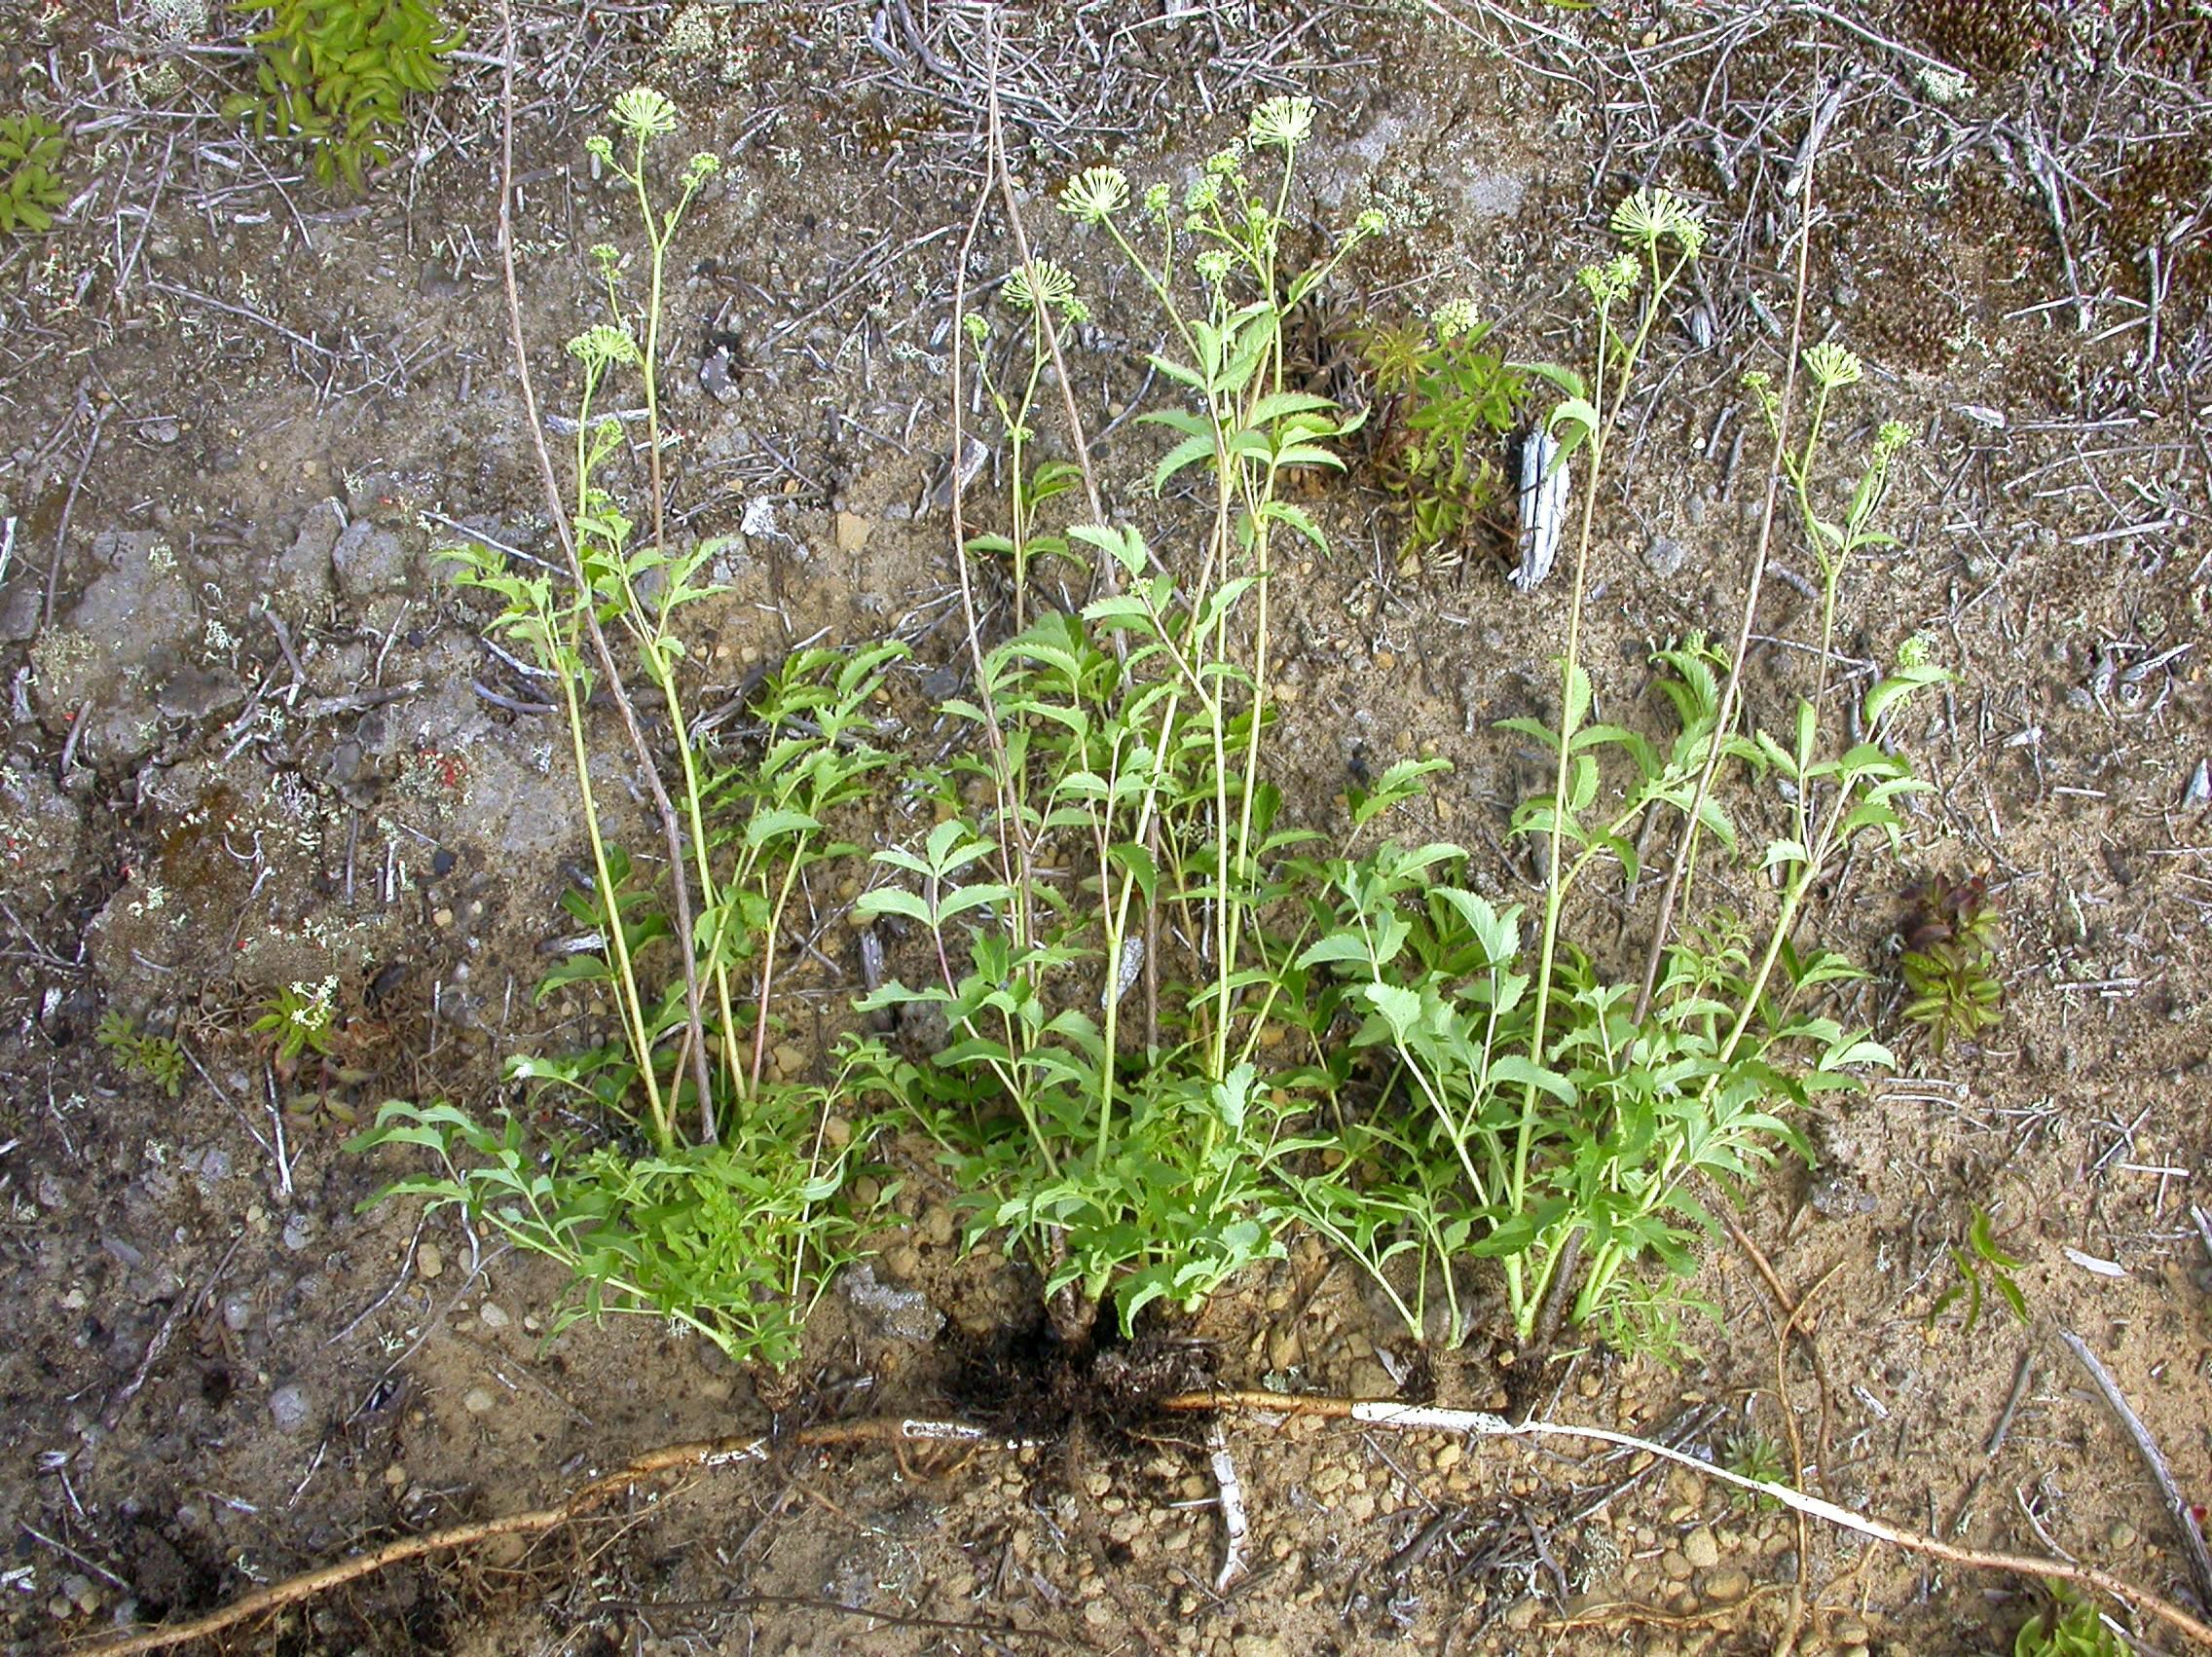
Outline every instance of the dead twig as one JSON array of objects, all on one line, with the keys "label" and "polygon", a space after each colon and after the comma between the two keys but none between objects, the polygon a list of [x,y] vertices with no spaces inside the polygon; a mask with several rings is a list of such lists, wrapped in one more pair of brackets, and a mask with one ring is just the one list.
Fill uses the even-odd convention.
[{"label": "dead twig", "polygon": [[1759,531],[1714,731],[1659,901],[1632,1019],[1640,1025],[1648,1013],[1681,884],[1694,857],[1700,815],[1709,796],[1727,735],[1741,701],[1747,657],[1773,542],[1784,469],[1781,444],[1787,440],[1796,390],[1808,286],[1814,178],[1818,140],[1809,143],[1799,162],[1800,177],[1798,243],[1791,326],[1777,417],[1777,451],[1769,466]]},{"label": "dead twig", "polygon": [[945,1442],[1019,1450],[1027,1440],[996,1439],[982,1428],[955,1421],[879,1418],[805,1428],[781,1441],[759,1436],[735,1436],[668,1446],[636,1458],[618,1470],[588,1482],[558,1503],[395,1540],[362,1554],[296,1575],[251,1593],[226,1607],[193,1620],[78,1648],[103,1657],[161,1650],[215,1635],[248,1620],[410,1561],[467,1548],[501,1536],[543,1532],[605,1506],[639,1481],[677,1471],[714,1468],[764,1460],[775,1449]]},{"label": "dead twig", "polygon": [[1178,1414],[1230,1410],[1349,1420],[1393,1430],[1441,1432],[1462,1437],[1585,1440],[1643,1452],[1758,1495],[1850,1532],[1968,1568],[2073,1582],[2150,1614],[2212,1651],[2212,1625],[2149,1590],[2097,1567],[2053,1558],[1966,1549],[1848,1509],[1782,1484],[1747,1477],[1658,1442],[1604,1428],[1531,1419],[1516,1423],[1488,1412],[1334,1397],[1286,1394],[1248,1389],[1174,1394],[1161,1401],[1158,1408]]},{"label": "dead twig", "polygon": [[2106,1366],[2081,1338],[2069,1330],[2060,1329],[2059,1339],[2092,1379],[2109,1409],[2123,1425],[2155,1482],[2172,1521],[2182,1536],[2194,1589],[2200,1602],[2212,1606],[2212,1557],[2192,1504],[2179,1489],[2168,1464],[2147,1426],[2130,1407]]},{"label": "dead twig", "polygon": [[[695,951],[689,942],[697,937],[680,820],[600,622],[596,602],[579,607],[606,687],[616,707],[663,829],[676,914],[676,933],[685,987],[685,1018],[689,1055],[701,1117],[701,1141],[712,1144],[717,1138],[712,1085]],[[502,38],[500,111],[500,190],[498,218],[498,242],[510,329],[510,342],[525,417],[558,541],[576,591],[589,599],[592,590],[582,567],[570,516],[545,440],[533,380],[515,269],[513,229],[514,36],[511,0],[500,0]],[[640,1052],[640,1063],[650,1064],[650,1054]]]},{"label": "dead twig", "polygon": [[1206,1440],[1210,1465],[1217,1483],[1224,1532],[1223,1564],[1215,1581],[1215,1594],[1224,1594],[1244,1574],[1248,1526],[1242,1490],[1228,1444],[1226,1431],[1218,1418],[1209,1424]]}]

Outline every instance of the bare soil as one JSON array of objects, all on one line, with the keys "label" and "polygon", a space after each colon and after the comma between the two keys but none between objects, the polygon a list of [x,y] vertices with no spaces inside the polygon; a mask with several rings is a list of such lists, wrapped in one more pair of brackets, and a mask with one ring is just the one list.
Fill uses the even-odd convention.
[{"label": "bare soil", "polygon": [[[1185,1320],[1078,1359],[1052,1346],[1022,1270],[957,1248],[956,1194],[923,1145],[879,1154],[904,1183],[868,1276],[832,1295],[804,1361],[775,1381],[639,1319],[539,1336],[560,1282],[544,1268],[401,1206],[356,1206],[401,1167],[340,1149],[348,1126],[387,1096],[497,1102],[504,1054],[558,1049],[589,1022],[574,1000],[534,1004],[580,842],[553,721],[429,555],[455,535],[542,550],[493,228],[499,49],[496,12],[462,7],[470,48],[365,196],[308,180],[216,114],[243,36],[176,6],[8,9],[0,53],[22,102],[73,127],[78,194],[50,235],[0,239],[0,651],[13,688],[0,776],[0,1615],[16,1651],[199,1612],[392,1536],[537,1505],[660,1444],[878,1415],[986,1426],[990,1446],[783,1450],[633,1496],[540,1537],[430,1561],[233,1631],[225,1648],[288,1651],[1998,1652],[2042,1601],[2033,1583],[1936,1565],[1744,1503],[1684,1469],[1572,1454],[1244,1417],[1226,1423],[1252,1524],[1252,1569],[1217,1591],[1223,1540],[1204,1425],[1147,1402],[1199,1381],[1432,1398],[1658,1436],[1716,1461],[1754,1438],[1804,1444],[1805,1487],[1845,1505],[1969,1545],[2090,1561],[2192,1603],[2181,1542],[2120,1427],[2053,1333],[2070,1329],[2103,1361],[2199,1501],[2212,1495],[2212,991],[2207,25],[2177,3],[2047,12],[2023,0],[1945,0],[1911,18],[1848,6],[1077,5],[1010,9],[1001,61],[1010,139],[1039,250],[1066,262],[1094,297],[1072,369],[1091,406],[1121,414],[1146,386],[1138,299],[1047,193],[1078,166],[1179,183],[1276,91],[1321,102],[1309,200],[1317,224],[1382,205],[1395,234],[1346,270],[1342,303],[1382,316],[1464,295],[1518,357],[1583,355],[1573,269],[1603,248],[1612,202],[1641,181],[1702,202],[1718,230],[1651,390],[1633,413],[1633,490],[1602,500],[1592,662],[1624,712],[1641,692],[1646,642],[1731,623],[1754,540],[1767,446],[1737,390],[1788,326],[1799,167],[1817,186],[1806,335],[1853,345],[1870,369],[1846,453],[1883,417],[1918,437],[1892,505],[1899,542],[1852,576],[1851,657],[1925,633],[1958,672],[1908,748],[1936,784],[1899,864],[1862,859],[1831,897],[1821,934],[1875,970],[1855,1005],[1908,1069],[1804,1123],[1819,1160],[1778,1168],[1734,1217],[1801,1310],[1785,1311],[1749,1255],[1717,1246],[1691,1288],[1717,1316],[1690,1317],[1677,1366],[1598,1347],[1516,1353],[1502,1322],[1460,1352],[1418,1353],[1345,1265],[1309,1241]],[[623,228],[623,204],[580,162],[614,92],[644,79],[682,104],[725,170],[697,209],[671,302],[675,518],[686,537],[733,536],[698,630],[703,708],[811,638],[912,644],[892,704],[927,744],[932,702],[959,681],[948,524],[929,501],[950,445],[943,355],[956,257],[977,191],[984,63],[981,7],[528,4],[518,14],[519,276],[541,385],[558,387],[562,342],[592,315],[586,248]],[[1499,718],[1542,711],[1565,629],[1562,583],[1522,596],[1484,547],[1407,563],[1402,524],[1358,469],[1317,500],[1338,549],[1281,583],[1291,809],[1320,827],[1366,768],[1412,752],[1456,766],[1406,829],[1476,846],[1500,892],[1533,888],[1500,843],[1530,776]],[[1896,933],[1915,875],[1986,875],[2005,922],[2006,1020],[1939,1058],[1899,1018]],[[853,886],[812,892],[780,1067],[808,1074],[860,976],[846,920]],[[345,1072],[282,1082],[250,1028],[268,997],[337,977]],[[1802,550],[1785,544],[1763,624],[1754,715],[1809,689]],[[1951,1253],[1979,1208],[2023,1266],[2024,1327],[1993,1302],[1970,1330]],[[1099,451],[1115,506],[1171,537],[1173,510],[1149,499],[1155,436],[1122,421]],[[111,1011],[192,1055],[174,1098],[94,1044]],[[988,214],[971,282],[1005,266],[1004,226]],[[925,826],[893,803],[874,827],[903,844]],[[725,346],[735,378],[719,395],[697,367]],[[1649,906],[1620,908],[1624,961]]]}]

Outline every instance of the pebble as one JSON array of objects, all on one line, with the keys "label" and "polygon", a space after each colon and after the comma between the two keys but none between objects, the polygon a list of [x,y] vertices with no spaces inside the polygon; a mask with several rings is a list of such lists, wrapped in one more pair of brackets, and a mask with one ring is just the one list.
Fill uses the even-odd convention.
[{"label": "pebble", "polygon": [[1870,1633],[1864,1624],[1855,1618],[1846,1618],[1837,1622],[1831,1630],[1831,1642],[1842,1647],[1864,1646],[1870,1639]]},{"label": "pebble", "polygon": [[1327,1495],[1343,1488],[1348,1479],[1347,1470],[1340,1463],[1330,1463],[1319,1468],[1313,1475],[1309,1483],[1309,1489],[1317,1495]]},{"label": "pebble", "polygon": [[2108,1533],[2108,1541],[2113,1549],[2122,1551],[2133,1548],[2138,1539],[2138,1530],[2130,1524],[2122,1520],[2113,1525]]},{"label": "pebble", "polygon": [[234,1333],[242,1333],[251,1323],[251,1301],[243,1294],[233,1294],[224,1299],[221,1308],[222,1319],[226,1327]]},{"label": "pebble", "polygon": [[1683,1541],[1681,1551],[1691,1565],[1698,1569],[1709,1569],[1719,1562],[1719,1550],[1715,1536],[1709,1527],[1699,1526],[1690,1531]]},{"label": "pebble", "polygon": [[497,1330],[507,1328],[511,1322],[511,1317],[503,1308],[488,1300],[479,1309],[478,1315],[480,1320],[487,1329]]},{"label": "pebble", "polygon": [[1749,1594],[1751,1586],[1749,1575],[1740,1568],[1730,1566],[1713,1570],[1703,1580],[1703,1592],[1706,1602],[1718,1604],[1730,1604],[1742,1600]]},{"label": "pebble", "polygon": [[442,1274],[445,1265],[441,1249],[435,1243],[423,1243],[417,1251],[416,1264],[418,1274],[424,1280],[434,1280]]},{"label": "pebble", "polygon": [[1685,1581],[1691,1574],[1692,1568],[1687,1559],[1678,1550],[1669,1549],[1661,1556],[1660,1566],[1667,1578],[1676,1581]]},{"label": "pebble", "polygon": [[287,1432],[297,1432],[306,1425],[312,1413],[309,1395],[304,1387],[296,1383],[289,1383],[276,1389],[271,1395],[269,1405],[272,1417],[278,1429]]},{"label": "pebble", "polygon": [[494,1408],[496,1401],[489,1389],[478,1385],[470,1389],[463,1396],[462,1403],[464,1410],[473,1415],[487,1414]]},{"label": "pebble", "polygon": [[1464,1454],[1463,1447],[1458,1442],[1448,1442],[1435,1450],[1432,1458],[1432,1467],[1438,1472],[1448,1472],[1458,1465]]}]

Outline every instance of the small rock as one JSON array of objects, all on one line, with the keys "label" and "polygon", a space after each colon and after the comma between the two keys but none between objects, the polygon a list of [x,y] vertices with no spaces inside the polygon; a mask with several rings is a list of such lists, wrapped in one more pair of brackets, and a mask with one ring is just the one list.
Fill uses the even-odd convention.
[{"label": "small rock", "polygon": [[416,1260],[417,1272],[424,1280],[434,1280],[441,1275],[444,1269],[442,1250],[435,1243],[424,1243],[418,1250]]},{"label": "small rock", "polygon": [[1375,1356],[1371,1355],[1354,1360],[1347,1369],[1346,1389],[1348,1396],[1357,1399],[1388,1399],[1396,1396],[1398,1388],[1387,1367]]},{"label": "small rock", "polygon": [[1308,1489],[1316,1495],[1328,1495],[1342,1489],[1347,1481],[1348,1471],[1342,1463],[1331,1462],[1317,1469],[1310,1478]]},{"label": "small rock", "polygon": [[296,1253],[304,1251],[308,1247],[313,1236],[313,1223],[307,1215],[295,1214],[287,1217],[281,1236],[281,1244],[287,1251]]},{"label": "small rock", "polygon": [[1435,1451],[1431,1459],[1433,1468],[1438,1472],[1448,1472],[1458,1465],[1464,1454],[1463,1447],[1457,1441],[1449,1441]]},{"label": "small rock", "polygon": [[839,551],[848,554],[857,554],[864,549],[874,528],[874,520],[847,511],[841,511],[836,514],[835,529],[836,541]]},{"label": "small rock", "polygon": [[415,562],[399,534],[367,518],[355,518],[338,537],[331,550],[331,562],[341,589],[347,597],[359,600],[409,587],[415,572]]},{"label": "small rock", "polygon": [[1691,1530],[1683,1541],[1681,1551],[1694,1569],[1708,1569],[1718,1564],[1719,1552],[1716,1539],[1710,1527],[1700,1526]]},{"label": "small rock", "polygon": [[918,1251],[909,1243],[901,1242],[885,1248],[880,1257],[885,1275],[898,1283],[910,1283],[920,1274],[921,1263]]},{"label": "small rock", "polygon": [[1714,1569],[1703,1579],[1703,1597],[1709,1603],[1729,1604],[1739,1602],[1749,1594],[1751,1586],[1749,1575],[1740,1568],[1731,1566]]},{"label": "small rock", "polygon": [[919,1343],[932,1342],[943,1328],[945,1320],[921,1291],[894,1287],[878,1281],[870,1262],[862,1261],[849,1268],[838,1280],[839,1289],[851,1304],[869,1318],[879,1335],[887,1339]]},{"label": "small rock", "polygon": [[1645,549],[1644,561],[1653,573],[1664,579],[1671,579],[1680,573],[1688,560],[1688,550],[1679,542],[1668,536],[1654,536]]},{"label": "small rock", "polygon": [[244,1294],[233,1294],[224,1299],[221,1308],[222,1319],[226,1327],[234,1333],[243,1332],[251,1323],[251,1302]]},{"label": "small rock", "polygon": [[932,1202],[925,1209],[918,1222],[918,1232],[923,1244],[934,1247],[946,1247],[952,1243],[957,1234],[956,1222],[950,1208],[941,1202]]},{"label": "small rock", "polygon": [[271,1395],[269,1405],[272,1418],[278,1429],[285,1432],[296,1432],[307,1426],[311,1414],[311,1403],[306,1389],[298,1383],[289,1383],[276,1389]]},{"label": "small rock", "polygon": [[480,1307],[478,1314],[479,1320],[487,1329],[499,1330],[508,1327],[512,1321],[510,1315],[501,1307],[493,1302],[487,1301]]},{"label": "small rock", "polygon": [[2122,1521],[2114,1524],[2108,1533],[2109,1544],[2115,1551],[2124,1551],[2133,1548],[2138,1539],[2138,1531],[2131,1524]]},{"label": "small rock", "polygon": [[1234,1657],[1290,1657],[1289,1648],[1280,1638],[1272,1635],[1241,1634],[1235,1637],[1232,1646]]},{"label": "small rock", "polygon": [[1692,1574],[1692,1568],[1688,1561],[1678,1550],[1669,1549],[1661,1556],[1660,1568],[1671,1581],[1684,1581]]},{"label": "small rock", "polygon": [[488,1388],[478,1386],[470,1389],[463,1396],[462,1403],[464,1410],[471,1415],[485,1415],[495,1407],[496,1399]]}]

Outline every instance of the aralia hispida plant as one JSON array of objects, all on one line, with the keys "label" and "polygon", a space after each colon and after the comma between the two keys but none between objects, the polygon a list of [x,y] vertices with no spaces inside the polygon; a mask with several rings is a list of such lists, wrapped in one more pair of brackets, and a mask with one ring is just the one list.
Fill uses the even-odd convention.
[{"label": "aralia hispida plant", "polygon": [[[1325,546],[1321,529],[1281,492],[1286,468],[1340,464],[1329,444],[1355,424],[1325,397],[1285,388],[1283,320],[1382,220],[1364,216],[1317,265],[1291,274],[1282,264],[1286,203],[1314,106],[1287,96],[1262,104],[1241,140],[1209,158],[1180,203],[1160,184],[1137,201],[1121,170],[1094,166],[1064,188],[1060,208],[1109,243],[1159,307],[1170,344],[1151,361],[1183,405],[1144,416],[1176,438],[1153,472],[1154,493],[1188,492],[1200,528],[1195,559],[1169,567],[1134,525],[1083,520],[1048,532],[1035,509],[1073,489],[1064,462],[1030,463],[1038,387],[1054,330],[1082,314],[1072,282],[1055,265],[1029,260],[1006,285],[1027,367],[990,386],[1014,462],[1005,531],[970,539],[961,556],[1003,563],[1015,585],[1014,636],[992,645],[973,637],[974,694],[945,706],[976,738],[936,786],[943,817],[919,848],[880,854],[897,878],[863,898],[864,915],[895,918],[922,935],[927,978],[884,986],[868,1006],[926,1005],[943,1017],[951,1039],[920,1063],[883,1061],[882,1079],[936,1137],[973,1205],[974,1235],[995,1227],[1038,1267],[1064,1329],[1079,1335],[1110,1295],[1124,1329],[1156,1299],[1189,1308],[1245,1264],[1279,1254],[1287,1211],[1265,1176],[1294,1099],[1262,1074],[1292,951],[1269,930],[1298,836],[1281,828],[1265,759],[1272,674],[1271,592],[1280,533]],[[1025,608],[1035,558],[1067,547],[1100,559],[1101,594],[1079,611]],[[987,350],[991,321],[964,316],[966,335]]]},{"label": "aralia hispida plant", "polygon": [[[1415,1332],[1426,1334],[1429,1285],[1442,1287],[1450,1340],[1466,1333],[1452,1267],[1466,1255],[1498,1259],[1514,1331],[1527,1341],[1555,1301],[1617,1338],[1665,1338],[1677,1301],[1633,1271],[1647,1257],[1688,1271],[1695,1232],[1714,1227],[1692,1188],[1700,1178],[1730,1186],[1799,1138],[1788,1112],[1890,1059],[1883,1048],[1808,1005],[1821,987],[1862,976],[1836,956],[1795,944],[1809,900],[1862,833],[1898,843],[1897,797],[1920,786],[1885,745],[1905,697],[1942,677],[1915,644],[1863,698],[1863,740],[1838,745],[1824,736],[1825,676],[1839,579],[1851,556],[1883,540],[1870,527],[1900,434],[1886,426],[1840,524],[1820,517],[1812,484],[1830,394],[1858,378],[1856,359],[1823,346],[1806,357],[1817,389],[1808,432],[1793,438],[1769,402],[1779,458],[1825,574],[1822,671],[1787,743],[1724,723],[1726,653],[1696,638],[1653,653],[1675,726],[1666,742],[1594,717],[1596,693],[1581,655],[1597,500],[1615,430],[1672,293],[1703,247],[1699,217],[1666,190],[1632,195],[1612,217],[1620,253],[1580,275],[1597,335],[1589,372],[1530,366],[1565,394],[1547,421],[1565,458],[1582,451],[1589,460],[1560,668],[1560,719],[1504,721],[1549,755],[1553,786],[1515,812],[1514,832],[1536,849],[1545,888],[1535,915],[1497,906],[1464,883],[1459,847],[1382,848],[1322,865],[1315,939],[1296,963],[1328,974],[1319,1005],[1334,997],[1361,1021],[1346,1049],[1383,1072],[1381,1102],[1352,1127],[1343,1171],[1288,1176],[1301,1212],[1378,1277]],[[1605,977],[1567,934],[1571,897],[1604,865],[1637,885],[1639,826],[1655,812],[1677,818],[1695,855],[1695,835],[1780,884],[1773,913],[1755,920],[1719,912],[1659,948],[1652,995]],[[1752,853],[1705,780],[1717,760],[1776,782],[1788,830]]]},{"label": "aralia hispida plant", "polygon": [[[837,1204],[852,1141],[830,1123],[853,1109],[850,1088],[773,1080],[763,1070],[777,980],[779,940],[804,872],[857,849],[833,838],[832,821],[891,759],[871,744],[870,700],[900,646],[794,652],[748,701],[757,730],[741,750],[715,746],[687,713],[681,616],[717,591],[706,572],[719,546],[672,547],[665,536],[657,362],[666,257],[689,206],[718,165],[710,154],[690,158],[668,203],[655,202],[648,152],[679,121],[667,97],[641,88],[614,100],[615,139],[597,135],[587,147],[632,192],[645,241],[644,293],[626,299],[622,255],[610,244],[591,250],[608,315],[568,343],[577,381],[566,579],[479,544],[448,549],[462,583],[499,601],[491,626],[531,658],[557,693],[589,852],[590,885],[562,898],[583,937],[538,991],[603,992],[611,1002],[613,1034],[582,1054],[514,1056],[506,1074],[546,1102],[608,1125],[601,1142],[533,1145],[517,1120],[490,1128],[451,1104],[388,1103],[356,1149],[407,1143],[433,1151],[442,1169],[385,1191],[461,1208],[522,1247],[555,1258],[571,1271],[575,1290],[554,1327],[608,1310],[660,1315],[701,1333],[737,1358],[789,1363],[806,1313],[850,1250],[858,1226]],[[626,706],[627,690],[605,680],[639,677],[659,701],[673,755],[647,783],[665,797],[679,855],[647,876],[609,833],[586,710],[599,686]],[[610,473],[630,449],[622,423],[601,411],[616,376],[635,376],[643,406],[648,519],[642,528],[623,513]]]}]

